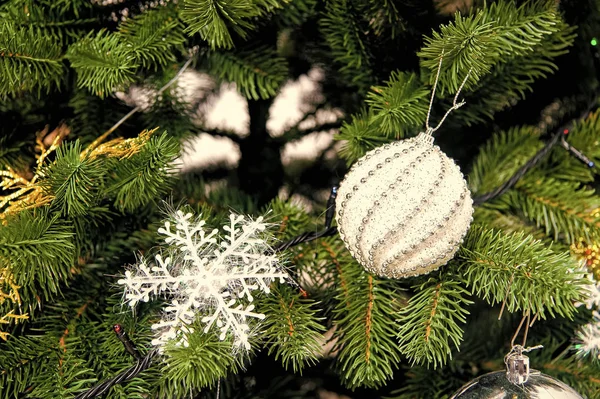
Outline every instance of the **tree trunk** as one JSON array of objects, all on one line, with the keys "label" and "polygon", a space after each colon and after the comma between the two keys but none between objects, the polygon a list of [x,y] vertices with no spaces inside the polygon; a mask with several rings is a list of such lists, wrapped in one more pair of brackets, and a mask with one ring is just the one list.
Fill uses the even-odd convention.
[{"label": "tree trunk", "polygon": [[281,145],[269,136],[266,125],[269,117],[269,110],[273,100],[248,100],[248,110],[250,118],[250,134],[240,142],[241,157],[238,170],[239,187],[245,192],[255,198],[260,207],[278,195],[279,190],[283,183],[284,172],[280,154]]}]

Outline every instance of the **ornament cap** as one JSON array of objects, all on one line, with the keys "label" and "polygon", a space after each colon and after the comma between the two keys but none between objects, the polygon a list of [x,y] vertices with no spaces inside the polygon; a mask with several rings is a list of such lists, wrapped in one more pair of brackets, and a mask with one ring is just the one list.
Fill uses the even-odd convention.
[{"label": "ornament cap", "polygon": [[506,360],[507,374],[507,378],[511,383],[519,385],[523,384],[528,381],[530,370],[529,361],[529,357],[521,354],[514,354],[508,356]]},{"label": "ornament cap", "polygon": [[417,135],[416,140],[417,142],[429,145],[430,146],[432,146],[434,141],[434,137],[430,134],[432,133],[424,132],[422,132]]},{"label": "ornament cap", "polygon": [[506,372],[507,379],[513,384],[518,385],[524,384],[528,381],[530,374],[530,368],[529,357],[522,353],[543,347],[541,345],[536,347],[526,348],[520,345],[514,345],[509,353],[505,356]]}]

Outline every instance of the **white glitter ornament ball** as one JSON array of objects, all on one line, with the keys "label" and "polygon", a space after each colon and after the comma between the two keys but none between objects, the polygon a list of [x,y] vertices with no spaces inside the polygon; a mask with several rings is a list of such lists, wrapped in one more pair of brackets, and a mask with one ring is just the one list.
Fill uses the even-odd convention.
[{"label": "white glitter ornament ball", "polygon": [[340,236],[351,253],[369,272],[386,277],[401,278],[428,273],[447,263],[457,251],[472,221],[472,199],[463,176],[457,165],[433,144],[433,136],[422,132],[417,137],[395,142],[372,150],[355,163],[340,185],[336,201],[336,215]]}]

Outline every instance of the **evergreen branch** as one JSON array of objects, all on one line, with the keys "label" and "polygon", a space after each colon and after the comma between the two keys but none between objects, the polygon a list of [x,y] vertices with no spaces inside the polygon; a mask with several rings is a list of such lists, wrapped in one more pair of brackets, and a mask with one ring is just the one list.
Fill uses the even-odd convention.
[{"label": "evergreen branch", "polygon": [[400,389],[392,391],[390,395],[385,397],[387,399],[404,399],[427,398],[448,398],[464,384],[464,381],[456,376],[456,369],[462,370],[463,367],[468,370],[468,367],[464,367],[462,361],[454,360],[451,366],[438,369],[434,372],[427,366],[417,366],[405,367],[407,378]]},{"label": "evergreen branch", "polygon": [[398,334],[401,352],[414,364],[433,364],[434,368],[445,364],[452,351],[450,346],[451,342],[458,349],[462,340],[463,330],[458,323],[465,323],[468,312],[465,308],[474,302],[467,299],[468,293],[460,284],[456,277],[447,271],[413,287],[416,293],[409,301],[409,305],[400,311],[400,316],[397,322],[400,327]]},{"label": "evergreen branch", "polygon": [[19,397],[30,388],[32,379],[43,371],[48,356],[50,351],[49,349],[54,341],[52,336],[45,335],[43,336],[21,336],[16,339],[12,339],[2,343],[2,350],[0,350],[0,386],[3,388],[0,391],[0,399],[13,399]]},{"label": "evergreen branch", "polygon": [[600,368],[596,362],[582,362],[574,356],[570,357],[556,358],[543,363],[540,367],[536,367],[541,371],[550,375],[567,384],[581,394],[591,398],[597,398],[600,391]]},{"label": "evergreen branch", "polygon": [[59,215],[50,216],[47,211],[23,211],[8,218],[6,226],[0,226],[0,263],[3,268],[8,268],[13,276],[16,285],[20,286],[19,293],[25,309],[33,310],[37,305],[40,298],[46,299],[60,291],[59,285],[71,276],[71,271],[75,258],[75,247],[73,243],[73,230],[71,225],[59,219]]},{"label": "evergreen branch", "polygon": [[114,164],[114,169],[107,183],[105,193],[114,199],[114,206],[121,211],[133,211],[146,204],[168,191],[171,183],[170,179],[172,174],[172,163],[179,154],[179,147],[177,142],[165,133],[152,137],[143,147],[141,151],[128,158],[122,159]]},{"label": "evergreen branch", "polygon": [[187,334],[188,347],[171,345],[166,351],[169,361],[163,365],[161,379],[157,390],[159,397],[167,396],[167,393],[178,392],[185,393],[202,389],[208,387],[213,387],[219,379],[224,377],[231,372],[237,372],[241,365],[241,359],[234,356],[231,350],[233,340],[227,339],[222,342],[216,334],[205,333],[203,326],[199,325],[195,332]]},{"label": "evergreen branch", "polygon": [[357,24],[357,19],[354,15],[350,1],[346,0],[332,0],[327,2],[325,11],[323,16],[320,20],[320,29],[330,49],[334,59],[340,66],[339,72],[345,80],[357,87],[362,91],[366,91],[373,81],[373,73],[371,69],[371,63],[367,48],[363,39],[361,30]]},{"label": "evergreen branch", "polygon": [[586,296],[584,282],[577,271],[577,264],[570,258],[568,253],[556,253],[545,247],[542,242],[521,233],[507,234],[478,226],[472,226],[458,254],[460,262],[456,268],[456,275],[461,277],[472,293],[492,305],[503,302],[508,312],[529,311],[544,319],[547,312],[552,316],[572,317],[575,311],[574,302],[583,300]]},{"label": "evergreen branch", "polygon": [[[469,90],[498,64],[533,53],[535,48],[543,43],[551,36],[565,26],[562,22],[555,5],[543,0],[539,0],[518,6],[513,1],[503,1],[496,2],[472,15],[465,17],[457,13],[454,21],[447,25],[442,25],[439,32],[433,32],[432,37],[425,37],[425,46],[418,55],[421,59],[422,66],[432,71],[436,71],[439,64],[439,57],[443,54],[444,60],[439,81],[440,94],[447,92],[455,92],[466,76],[467,72],[471,71],[469,80],[464,89]],[[431,73],[430,80],[434,79],[436,73]]]},{"label": "evergreen branch", "polygon": [[469,95],[469,107],[463,107],[456,115],[457,119],[468,125],[483,122],[486,118],[490,118],[497,112],[510,107],[517,101],[525,98],[527,92],[531,91],[534,81],[541,78],[545,78],[556,71],[557,67],[552,61],[552,59],[567,52],[567,48],[573,44],[575,36],[575,27],[570,27],[560,20],[557,25],[558,30],[541,43],[532,49],[532,51],[522,56],[497,64],[487,76],[483,77],[474,92]]},{"label": "evergreen branch", "polygon": [[[564,148],[556,148],[551,154],[548,161],[541,166],[547,174],[562,180],[573,180],[585,183],[591,183],[599,172],[599,168],[591,168],[572,156],[569,152],[564,150]],[[597,138],[597,132],[600,131],[600,111],[596,110],[586,118],[576,121],[569,133],[565,137],[569,144],[581,151],[597,165],[600,163],[600,144]]]},{"label": "evergreen branch", "polygon": [[262,335],[266,341],[269,355],[274,353],[276,361],[281,359],[282,364],[287,370],[291,366],[294,373],[302,373],[304,367],[315,364],[321,349],[320,340],[325,329],[319,322],[314,307],[317,303],[302,298],[301,294],[287,286],[278,286],[272,293],[264,298],[259,309],[261,313],[269,315],[262,324]]},{"label": "evergreen branch", "polygon": [[318,1],[316,0],[286,0],[286,4],[275,14],[278,24],[283,27],[296,26],[301,26],[304,21],[316,17]]},{"label": "evergreen branch", "polygon": [[379,36],[383,36],[387,35],[392,39],[396,38],[408,29],[408,26],[401,14],[397,3],[392,0],[373,0],[363,4],[364,13],[366,18],[369,22],[369,26],[373,31],[374,35]]},{"label": "evergreen branch", "polygon": [[63,216],[80,216],[87,213],[97,200],[97,191],[102,185],[105,172],[104,166],[99,158],[94,159],[88,156],[81,156],[81,145],[78,141],[58,147],[55,161],[47,167],[40,174],[45,177],[39,182],[47,194],[53,196],[52,205],[56,207]]},{"label": "evergreen branch", "polygon": [[31,386],[33,387],[29,393],[30,397],[36,398],[45,397],[48,393],[52,392],[52,398],[61,399],[72,399],[73,395],[83,391],[86,384],[95,381],[93,370],[84,366],[85,362],[69,352],[64,352],[61,350],[54,350],[47,358],[44,366],[31,380]]},{"label": "evergreen branch", "polygon": [[85,391],[76,396],[75,399],[90,399],[95,398],[109,391],[113,387],[134,378],[138,375],[146,370],[151,366],[157,352],[149,352],[146,356],[141,359],[133,366],[122,372],[111,379],[93,387],[93,388]]},{"label": "evergreen branch", "polygon": [[430,94],[429,89],[421,84],[416,74],[411,74],[399,71],[391,73],[390,79],[386,82],[386,86],[376,86],[372,87],[372,91],[367,96],[367,102],[374,113],[373,122],[377,124],[384,134],[390,137],[399,138],[403,137],[406,131],[423,125],[427,114],[429,98]]},{"label": "evergreen branch", "polygon": [[473,194],[487,193],[500,186],[516,173],[521,167],[525,163],[539,150],[542,144],[539,139],[539,134],[536,128],[529,126],[517,127],[496,134],[482,146],[480,147],[480,151],[473,163],[471,172],[469,174],[469,188]]},{"label": "evergreen branch", "polygon": [[344,122],[338,135],[334,136],[334,140],[344,140],[345,142],[339,152],[340,156],[345,159],[348,165],[354,162],[364,155],[370,150],[378,146],[390,141],[390,139],[382,136],[378,124],[373,121],[374,115],[371,111],[363,111],[357,115],[352,115],[352,122]]},{"label": "evergreen branch", "polygon": [[474,209],[473,219],[476,224],[483,225],[496,230],[501,230],[506,233],[516,233],[521,232],[533,236],[536,240],[540,240],[549,245],[551,244],[556,252],[568,251],[570,246],[554,241],[546,235],[545,231],[511,212],[502,213],[494,204],[484,204]]},{"label": "evergreen branch", "polygon": [[15,140],[15,137],[11,134],[0,137],[0,170],[5,170],[10,167],[14,170],[20,170],[29,164],[23,155],[25,144],[26,143],[20,140]]},{"label": "evergreen branch", "polygon": [[70,46],[67,55],[72,67],[76,70],[78,78],[78,87],[84,87],[102,97],[106,97],[115,90],[123,87],[134,80],[136,70],[140,66],[136,52],[132,49],[131,45],[121,42],[118,34],[101,31],[95,35],[91,34]]},{"label": "evergreen branch", "polygon": [[97,18],[85,18],[78,15],[79,13],[72,10],[59,9],[54,2],[27,0],[10,0],[0,6],[0,16],[3,20],[8,21],[19,27],[30,28],[38,34],[38,37],[45,36],[50,36],[58,42],[64,43],[66,38],[71,38],[80,36],[83,28],[87,25],[97,22]]},{"label": "evergreen branch", "polygon": [[24,92],[32,91],[39,95],[43,92],[48,92],[54,87],[59,85],[62,80],[64,72],[64,67],[61,56],[61,46],[54,38],[47,36],[39,36],[35,29],[19,27],[10,21],[1,21],[0,26],[0,98]]},{"label": "evergreen branch", "polygon": [[67,124],[73,132],[77,132],[77,136],[83,145],[88,144],[93,141],[117,122],[121,117],[129,111],[129,107],[116,97],[110,96],[103,99],[90,93],[85,89],[75,89],[69,101],[69,106],[72,110],[72,117],[67,120]]},{"label": "evergreen branch", "polygon": [[275,96],[282,83],[286,80],[288,71],[286,61],[281,57],[272,49],[268,47],[259,47],[235,52],[214,52],[209,55],[207,60],[210,73],[218,77],[227,81],[235,82],[239,91],[247,98],[256,100],[261,99],[266,99]]},{"label": "evergreen branch", "polygon": [[561,181],[535,173],[524,177],[515,187],[515,188],[497,201],[498,205],[506,207],[522,215],[526,219],[545,229],[546,235],[552,235],[556,241],[560,239],[567,244],[574,243],[580,236],[588,240],[594,240],[600,237],[600,218],[590,213],[594,209],[600,207],[600,197],[596,196],[593,189],[583,187],[580,183]]},{"label": "evergreen branch", "polygon": [[211,49],[222,48],[229,49],[234,47],[233,32],[243,39],[247,39],[247,31],[254,29],[254,25],[250,20],[263,16],[277,8],[282,7],[280,0],[259,0],[251,2],[240,0],[227,1],[219,0],[185,0],[182,14],[182,18],[187,25],[186,32],[191,35],[199,33],[203,40],[207,41]]},{"label": "evergreen branch", "polygon": [[184,27],[173,8],[174,7],[166,6],[153,10],[149,10],[140,15],[126,21],[119,26],[119,32],[124,42],[128,43],[131,47],[137,59],[141,64],[145,68],[164,66],[169,62],[174,62],[176,58],[172,51],[177,49],[181,50],[185,39],[183,32]]},{"label": "evergreen branch", "polygon": [[[107,130],[91,144],[89,148],[95,148],[100,143],[126,121],[137,112],[143,108],[139,105],[124,116]],[[183,65],[179,70],[176,75],[157,91],[156,96],[160,96],[163,92],[173,85],[179,78],[187,69],[191,64],[194,58],[190,57]]]},{"label": "evergreen branch", "polygon": [[[473,203],[477,205],[490,201],[498,197],[507,192],[530,170],[542,161],[555,145],[559,142],[565,131],[568,132],[572,130],[574,119],[558,128],[548,142],[532,157],[504,183],[493,191],[487,193],[474,198]],[[578,120],[584,120],[590,113],[596,104],[596,97],[595,95],[588,105]]]},{"label": "evergreen branch", "polygon": [[394,318],[394,314],[400,306],[399,287],[393,280],[376,278],[367,273],[353,259],[349,259],[341,264],[342,272],[341,277],[347,282],[346,287],[337,287],[337,297],[338,303],[334,311],[336,321],[339,353],[337,359],[337,367],[344,382],[349,388],[364,387],[376,388],[383,385],[390,378],[400,362],[400,352],[395,338],[397,334],[398,325]]},{"label": "evergreen branch", "polygon": [[13,0],[11,1],[17,5],[21,4],[25,8],[29,7],[33,2],[49,10],[58,12],[60,14],[72,14],[79,18],[82,13],[93,8],[93,4],[86,0]]},{"label": "evergreen branch", "polygon": [[279,224],[279,227],[275,236],[278,240],[290,239],[314,228],[314,222],[311,217],[304,212],[298,205],[286,200],[279,198],[275,198],[262,213],[265,214],[272,212],[273,216]]}]

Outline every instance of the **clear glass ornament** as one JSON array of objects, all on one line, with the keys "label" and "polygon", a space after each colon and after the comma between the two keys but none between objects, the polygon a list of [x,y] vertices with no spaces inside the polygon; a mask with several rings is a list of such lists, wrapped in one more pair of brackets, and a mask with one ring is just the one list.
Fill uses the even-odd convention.
[{"label": "clear glass ornament", "polygon": [[529,368],[529,358],[523,354],[523,347],[516,345],[505,359],[507,370],[488,373],[477,378],[467,384],[451,397],[451,399],[584,399],[581,395],[565,384],[553,378],[538,371]]}]

